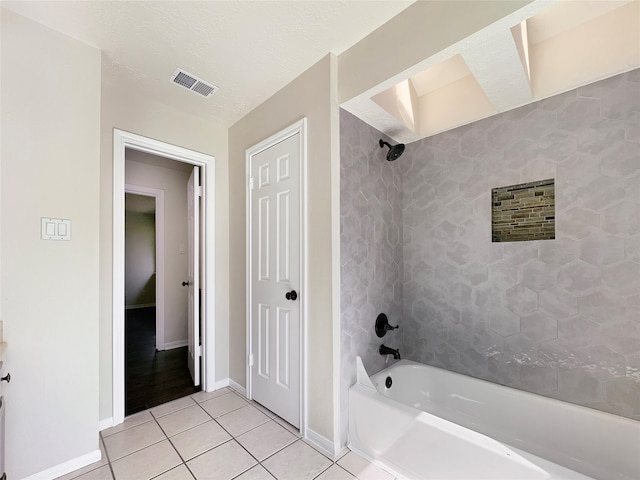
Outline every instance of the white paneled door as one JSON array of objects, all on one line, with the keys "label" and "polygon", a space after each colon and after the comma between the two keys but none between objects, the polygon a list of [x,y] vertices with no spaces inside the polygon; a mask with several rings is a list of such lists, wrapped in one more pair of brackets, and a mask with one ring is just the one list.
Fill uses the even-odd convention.
[{"label": "white paneled door", "polygon": [[251,210],[250,265],[250,320],[251,324],[250,367],[251,395],[254,400],[263,405],[296,427],[300,427],[300,375],[301,371],[300,326],[301,320],[300,297],[300,188],[301,134],[297,133],[252,156],[250,163],[250,206]]},{"label": "white paneled door", "polygon": [[189,261],[187,285],[183,285],[188,287],[188,366],[195,386],[200,385],[200,359],[201,353],[200,330],[199,271],[200,262],[199,257],[200,248],[199,243],[200,234],[199,227],[200,213],[199,209],[202,192],[200,185],[199,167],[194,166],[188,184],[188,253]]}]

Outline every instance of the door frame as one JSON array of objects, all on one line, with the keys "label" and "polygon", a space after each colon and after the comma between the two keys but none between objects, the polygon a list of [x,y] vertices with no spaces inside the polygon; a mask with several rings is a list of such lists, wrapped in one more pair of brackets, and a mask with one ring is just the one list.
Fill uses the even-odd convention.
[{"label": "door frame", "polygon": [[307,288],[307,231],[307,121],[306,117],[288,127],[260,142],[246,150],[245,172],[246,232],[246,348],[247,355],[246,362],[246,395],[248,399],[252,400],[252,384],[250,358],[253,330],[252,332],[251,304],[253,296],[251,286],[251,266],[252,262],[251,245],[252,236],[251,197],[250,181],[252,158],[272,146],[300,133],[300,222],[300,283],[299,290],[301,294],[299,298],[300,304],[300,415],[300,431],[303,437],[307,437],[307,333],[307,299],[310,294]]},{"label": "door frame", "polygon": [[149,197],[155,198],[155,248],[156,280],[155,293],[156,315],[156,350],[165,350],[164,336],[165,316],[165,301],[164,297],[165,269],[164,261],[165,257],[164,244],[164,191],[162,190],[149,187],[130,184],[125,184],[125,193],[129,193]]},{"label": "door frame", "polygon": [[112,377],[113,401],[112,408],[114,426],[124,421],[125,401],[124,388],[125,384],[124,367],[124,204],[125,182],[125,149],[130,149],[144,152],[200,167],[202,188],[201,239],[202,245],[209,248],[203,248],[201,262],[202,288],[202,369],[201,377],[203,390],[210,391],[215,388],[215,224],[215,157],[160,141],[114,128],[113,140],[113,287],[112,308],[113,338]]}]

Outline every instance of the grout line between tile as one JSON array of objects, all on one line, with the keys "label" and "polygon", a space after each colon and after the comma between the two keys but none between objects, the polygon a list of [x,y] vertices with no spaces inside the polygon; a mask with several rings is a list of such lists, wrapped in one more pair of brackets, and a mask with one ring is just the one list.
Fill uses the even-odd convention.
[{"label": "grout line between tile", "polygon": [[[172,447],[182,461],[182,463],[174,466],[163,472],[162,472],[155,476],[150,479],[151,480],[152,480],[170,471],[178,468],[182,465],[184,465],[188,468],[186,465],[186,463],[182,458],[182,457],[175,446],[173,444],[168,437],[166,439]],[[193,477],[195,478],[195,477],[191,471],[189,470]]]},{"label": "grout line between tile", "polygon": [[[233,437],[233,441],[234,439],[238,445],[246,452],[259,464],[261,463],[259,459],[258,459],[242,445],[243,444],[239,442],[236,437]],[[253,468],[252,466],[251,468]]]},{"label": "grout line between tile", "polygon": [[109,452],[107,451],[107,447],[104,442],[104,437],[102,436],[102,432],[98,432],[99,440],[101,444],[102,442],[102,446],[104,450],[104,456],[107,457],[107,461],[111,466],[111,457],[109,456]]},{"label": "grout line between tile", "polygon": [[[206,413],[213,418],[219,418],[223,416],[238,410],[252,404],[244,398],[240,397],[241,399],[245,401],[245,404],[241,406],[235,408],[215,417],[205,410]],[[224,394],[205,401],[204,403],[208,401],[223,397],[224,396],[228,394]],[[200,407],[204,409],[199,402],[196,402]],[[230,394],[235,394],[232,392],[230,392]]]},{"label": "grout line between tile", "polygon": [[172,441],[170,437],[167,437],[167,439],[171,445],[177,453],[179,457],[182,461],[182,463],[186,465],[186,461],[179,451],[175,445]]},{"label": "grout line between tile", "polygon": [[[188,396],[197,403],[201,403],[207,401],[217,398],[232,392],[229,390],[227,390],[223,392],[223,390],[228,389],[228,387],[224,387],[221,389],[215,390],[211,392],[207,392],[202,390],[189,395]],[[218,394],[206,399],[201,402],[195,399],[195,396],[201,393],[206,394],[213,393],[218,392],[220,392]]]},{"label": "grout line between tile", "polygon": [[[193,402],[193,405],[188,405],[177,409],[162,415],[157,415],[152,410],[166,404],[161,404],[154,407],[148,409],[149,412],[154,419],[156,419],[164,417],[193,406],[194,405],[199,405],[199,403],[190,396],[186,396],[172,401],[175,401],[173,402],[187,398]],[[168,402],[166,403],[170,403],[172,402]]]},{"label": "grout line between tile", "polygon": [[247,406],[248,404],[241,406],[228,411],[223,414],[216,416],[218,417],[213,417],[210,413],[206,412],[213,418],[216,419],[222,417],[226,415],[234,412],[238,410]]},{"label": "grout line between tile", "polygon": [[320,472],[315,476],[314,475],[313,479],[317,479],[320,476],[335,464],[335,462],[332,462],[332,463],[325,468],[325,469]]},{"label": "grout line between tile", "polygon": [[253,468],[260,464],[258,462],[257,464],[250,467],[243,471],[237,475],[231,478],[233,479],[230,480],[237,478],[247,472]]},{"label": "grout line between tile", "polygon": [[[248,430],[238,435],[233,435],[216,420],[239,409],[250,405],[261,413],[265,414],[249,402],[241,407],[237,408],[215,418],[204,409],[195,399],[191,398],[194,405],[198,405],[208,416],[214,422],[231,438],[187,460],[186,461],[176,447],[172,440],[173,437],[169,437],[157,420],[171,414],[191,407],[192,405],[174,411],[168,414],[157,417],[152,414],[149,421],[153,420],[160,429],[164,437],[160,440],[112,461],[105,445],[103,433],[99,431],[99,439],[104,451],[109,469],[114,480],[118,480],[113,469],[113,463],[161,442],[167,440],[180,459],[181,463],[151,478],[154,479],[162,475],[183,465],[187,468],[191,476],[195,479],[196,477],[194,473],[189,467],[187,462],[197,458],[221,446],[233,441],[243,449],[255,462],[257,463],[232,478],[237,478],[259,465],[274,479],[278,479],[263,463],[297,442],[301,442],[312,448],[331,463],[314,477],[315,480],[335,464],[340,468],[350,474],[346,469],[337,463],[341,459],[350,451],[348,449],[339,457],[334,460],[300,436],[299,432],[294,432],[281,422],[286,422],[276,415],[274,418],[268,417],[267,421]],[[294,436],[293,440],[272,453],[260,461],[238,441],[238,437],[246,434],[269,423],[274,422]],[[202,425],[203,424],[199,424],[175,435],[179,435]],[[134,426],[138,426],[149,422],[144,422]],[[228,392],[239,396],[236,392]]]},{"label": "grout line between tile", "polygon": [[[102,431],[98,433],[104,438],[108,438],[128,430],[152,421],[154,418],[152,414],[150,412],[150,417],[148,420],[126,427],[124,427],[120,430],[105,436]],[[116,427],[111,427],[105,430],[106,431]],[[126,419],[129,417],[125,417],[125,421],[126,423]],[[121,425],[120,426],[124,425],[124,421]],[[138,412],[136,413],[140,413],[142,412]]]},{"label": "grout line between tile", "polygon": [[[147,448],[157,444],[169,439],[165,432],[154,417],[153,419],[157,425],[160,429],[165,438],[162,439],[156,442],[154,442],[144,447],[134,451],[130,452],[127,454],[112,461],[109,456],[107,449],[105,444],[105,452],[107,456],[109,462],[110,468],[113,463],[119,461],[133,454],[141,451]],[[111,467],[113,476],[115,479],[115,475]],[[147,421],[143,423],[148,423]],[[171,444],[174,449],[173,444]]]},{"label": "grout line between tile", "polygon": [[[235,440],[237,444],[251,456],[259,464],[263,463],[252,454],[246,449],[242,443],[237,440],[237,438],[250,432],[266,424],[270,421],[274,421],[276,423],[274,419],[270,419],[266,422],[262,424],[256,426],[236,436],[232,434],[214,418],[211,419],[218,424],[223,431],[229,435],[232,438],[220,444],[188,460],[189,461],[214,449],[217,448],[230,441]],[[295,440],[281,448],[264,459],[263,461],[281,451],[285,448],[291,445],[299,439],[297,437]]]},{"label": "grout line between tile", "polygon": [[[209,422],[207,421],[204,422],[189,428],[185,430],[174,434],[173,436],[175,436],[193,429],[203,424]],[[163,428],[158,421],[158,419],[155,419],[159,427],[167,439],[171,438]],[[214,421],[216,420],[197,403],[194,404],[201,408],[202,411],[207,415]],[[192,408],[192,406],[189,406],[184,409],[178,410],[167,415],[159,417],[159,418],[163,418],[179,411],[184,410],[187,408]]]},{"label": "grout line between tile", "polygon": [[113,469],[111,460],[105,444],[104,442],[104,438],[101,432],[99,432],[99,441],[102,445],[105,456],[107,460],[107,465],[109,466],[110,474],[111,472],[111,476],[114,480],[116,478]]},{"label": "grout line between tile", "polygon": [[187,469],[193,478],[196,479],[196,475],[194,473],[187,464],[186,461],[184,464]]},{"label": "grout line between tile", "polygon": [[335,465],[342,470],[348,474],[352,476],[357,479],[358,477],[354,475],[336,462],[335,461]]},{"label": "grout line between tile", "polygon": [[143,447],[136,450],[130,452],[118,458],[113,460],[113,461],[109,460],[109,464],[111,465],[111,464],[119,461],[132,455],[152,446],[156,445],[164,441],[169,439],[165,435],[165,438],[147,445]]},{"label": "grout line between tile", "polygon": [[[198,454],[188,460],[183,460],[183,462],[186,466],[187,462],[189,462],[197,458],[202,456],[215,449],[235,440],[235,436],[219,444],[212,448]],[[178,453],[181,459],[183,457]]]}]

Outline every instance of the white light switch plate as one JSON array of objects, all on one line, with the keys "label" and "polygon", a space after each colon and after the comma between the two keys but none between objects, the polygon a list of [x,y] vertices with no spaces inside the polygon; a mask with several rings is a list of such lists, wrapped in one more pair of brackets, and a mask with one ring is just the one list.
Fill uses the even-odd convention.
[{"label": "white light switch plate", "polygon": [[69,241],[71,238],[70,234],[71,232],[71,220],[53,218],[45,217],[41,217],[41,238],[44,240],[65,240]]}]

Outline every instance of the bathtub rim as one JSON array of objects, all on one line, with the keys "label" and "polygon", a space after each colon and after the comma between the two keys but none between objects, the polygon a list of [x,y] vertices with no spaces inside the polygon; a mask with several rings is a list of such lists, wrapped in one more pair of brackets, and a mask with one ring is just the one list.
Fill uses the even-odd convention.
[{"label": "bathtub rim", "polygon": [[[353,395],[364,398],[364,400],[381,404],[381,409],[391,409],[401,417],[405,417],[406,423],[421,422],[426,418],[433,418],[437,421],[452,424],[456,427],[466,430],[473,431],[431,413],[419,410],[382,395],[377,391],[355,383],[350,389],[350,400]],[[588,476],[584,473],[573,470],[566,466],[517,448],[503,442],[498,441],[474,430],[473,434],[487,437],[499,443],[536,467],[552,475],[561,474],[563,479],[596,480],[596,478]],[[399,480],[415,480],[409,469],[402,466],[391,460],[387,463],[377,458],[367,450],[354,443],[350,435],[348,446],[350,450],[363,457],[371,463],[393,475]],[[389,441],[387,445],[381,446],[385,450],[396,441],[396,437]],[[374,450],[374,446],[369,449]],[[636,480],[634,479],[623,479],[627,480]]]},{"label": "bathtub rim", "polygon": [[[640,450],[640,422],[629,418],[594,409],[492,382],[449,370],[405,359],[395,362],[369,377],[359,355],[356,359],[357,381],[351,388],[357,385],[375,391],[384,402],[389,402],[403,410],[418,412],[423,411],[384,394],[375,387],[375,380],[388,375],[393,375],[393,370],[405,366],[430,370],[445,375],[450,375],[460,380],[492,389],[504,389],[514,396],[532,400],[546,407],[558,407],[568,409],[576,415],[594,418],[597,422],[604,422],[612,428],[629,429],[624,432],[632,441],[635,437]],[[558,455],[558,451],[527,442],[523,445],[518,444],[508,439],[465,425],[461,426],[488,436],[504,443],[515,449],[535,456],[588,476],[596,478],[622,480],[637,480],[640,476],[635,476],[635,470],[640,471],[640,459],[637,466],[628,461],[623,469],[624,472],[631,472],[631,476],[619,471],[606,468],[603,464],[590,462],[583,458],[571,456],[567,451],[561,450],[562,455]],[[591,449],[597,449],[595,440],[591,445]],[[610,441],[621,441],[614,436]],[[589,452],[584,457],[589,458]],[[451,421],[443,416],[445,420]]]}]

